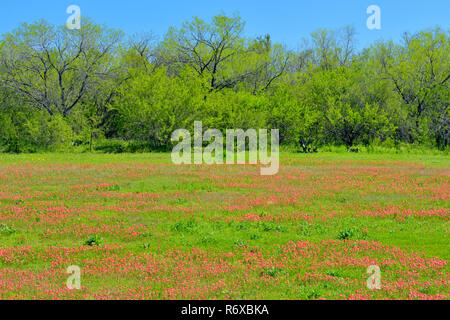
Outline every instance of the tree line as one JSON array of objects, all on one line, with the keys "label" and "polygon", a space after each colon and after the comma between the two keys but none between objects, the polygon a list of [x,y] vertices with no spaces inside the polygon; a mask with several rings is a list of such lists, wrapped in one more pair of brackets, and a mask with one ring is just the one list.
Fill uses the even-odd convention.
[{"label": "tree line", "polygon": [[279,129],[281,144],[345,145],[349,149],[356,145],[381,145],[392,147],[402,144],[414,144],[446,149],[449,144],[450,61],[449,32],[438,28],[422,31],[415,34],[405,33],[399,42],[379,41],[361,50],[356,50],[356,32],[351,26],[335,30],[318,29],[295,51],[272,41],[270,34],[252,38],[244,36],[244,23],[239,16],[217,15],[209,22],[194,17],[177,28],[173,27],[160,40],[152,32],[126,36],[123,32],[99,25],[85,18],[81,30],[71,30],[42,21],[30,24],[24,23],[12,32],[3,35],[0,42],[0,149],[9,152],[28,152],[83,146],[87,149],[112,147],[118,152],[171,148],[170,133],[179,128],[192,129],[194,121],[201,120],[205,129],[250,128]]}]

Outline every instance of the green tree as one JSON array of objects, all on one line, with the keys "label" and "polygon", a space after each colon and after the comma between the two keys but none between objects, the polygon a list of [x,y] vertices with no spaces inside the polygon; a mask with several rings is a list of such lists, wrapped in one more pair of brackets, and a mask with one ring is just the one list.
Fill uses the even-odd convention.
[{"label": "green tree", "polygon": [[98,84],[115,75],[118,66],[113,64],[115,51],[120,42],[122,36],[120,32],[108,29],[104,29],[85,18],[81,30],[70,30],[64,27],[56,27],[44,21],[31,24],[24,24],[14,31],[5,35],[0,48],[1,55],[0,62],[1,69],[0,78],[1,83],[12,90],[26,101],[28,106],[47,111],[50,115],[59,114],[66,116],[75,108],[90,91],[95,91]]}]

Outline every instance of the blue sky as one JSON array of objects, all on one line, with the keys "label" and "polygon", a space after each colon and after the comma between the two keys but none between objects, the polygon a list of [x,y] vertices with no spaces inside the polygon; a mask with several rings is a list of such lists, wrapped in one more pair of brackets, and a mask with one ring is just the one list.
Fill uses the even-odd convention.
[{"label": "blue sky", "polygon": [[[0,33],[11,31],[22,22],[32,22],[43,18],[55,24],[65,24],[69,15],[65,12],[68,6],[74,4],[80,6],[83,16],[90,16],[97,22],[131,33],[151,30],[162,37],[170,26],[178,26],[195,15],[207,20],[221,11],[227,14],[239,13],[246,23],[245,35],[250,36],[261,35],[269,33],[275,41],[283,43],[294,49],[300,44],[302,39],[318,28],[334,29],[347,25],[352,25],[357,29],[358,47],[363,47],[380,38],[398,40],[404,31],[414,32],[423,29],[438,26],[448,30],[450,26],[449,22],[450,4],[449,0],[321,0],[229,0],[225,1],[203,0],[180,0],[166,1],[144,0],[128,0],[124,1],[112,0],[3,0],[0,9]],[[373,3],[381,8],[381,30],[368,30],[366,26],[367,15],[366,8]]]}]

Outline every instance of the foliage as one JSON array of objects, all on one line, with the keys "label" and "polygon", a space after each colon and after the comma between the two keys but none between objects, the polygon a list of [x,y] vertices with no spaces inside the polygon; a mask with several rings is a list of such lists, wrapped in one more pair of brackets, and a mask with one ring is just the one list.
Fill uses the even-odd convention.
[{"label": "foliage", "polygon": [[177,28],[171,28],[159,43],[151,32],[133,36],[125,41],[122,32],[98,25],[86,18],[82,30],[70,30],[42,21],[22,25],[3,36],[0,42],[0,145],[4,151],[19,153],[43,150],[63,150],[79,147],[84,150],[115,153],[151,150],[168,150],[172,145],[170,138],[172,131],[181,128],[192,130],[194,121],[201,120],[205,129],[214,128],[224,131],[228,128],[280,129],[280,142],[284,145],[298,145],[304,138],[303,153],[327,146],[345,146],[347,150],[355,150],[356,145],[370,148],[381,145],[397,148],[401,143],[448,149],[450,135],[449,124],[450,79],[449,32],[438,28],[405,35],[400,43],[378,42],[358,52],[354,49],[355,33],[353,28],[347,27],[334,31],[322,29],[313,32],[303,48],[293,51],[272,41],[269,34],[247,39],[243,36],[245,23],[240,17],[219,14],[209,22],[196,17]]},{"label": "foliage", "polygon": [[85,245],[90,246],[98,246],[102,244],[103,243],[103,239],[99,236],[97,235],[91,235],[84,243]]}]

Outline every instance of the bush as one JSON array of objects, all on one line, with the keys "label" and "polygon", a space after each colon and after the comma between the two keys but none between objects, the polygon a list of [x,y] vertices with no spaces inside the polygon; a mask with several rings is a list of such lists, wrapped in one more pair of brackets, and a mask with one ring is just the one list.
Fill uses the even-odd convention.
[{"label": "bush", "polygon": [[311,139],[300,138],[299,140],[299,144],[302,150],[299,152],[304,153],[317,153],[319,148],[313,145],[314,141],[315,140]]},{"label": "bush", "polygon": [[354,229],[352,228],[346,228],[348,229],[340,230],[338,235],[338,239],[343,240],[348,240],[354,236]]},{"label": "bush", "polygon": [[287,274],[286,271],[285,271],[280,268],[276,267],[273,267],[265,269],[262,273],[264,275],[275,278],[276,277],[279,275],[285,275]]},{"label": "bush", "polygon": [[7,235],[15,233],[17,231],[14,228],[10,227],[7,225],[2,223],[1,225],[0,223],[0,234],[5,234]]},{"label": "bush", "polygon": [[103,243],[103,239],[100,237],[96,235],[91,235],[85,242],[84,244],[90,246],[98,246],[102,244]]},{"label": "bush", "polygon": [[63,116],[59,114],[52,116],[43,112],[22,112],[18,111],[14,114],[4,114],[0,119],[0,143],[7,147],[5,151],[14,153],[31,152],[36,152],[40,150],[49,151],[54,151],[62,149],[66,149],[72,145],[73,132],[71,127]]},{"label": "bush", "polygon": [[126,152],[128,144],[126,141],[114,139],[110,139],[112,140],[102,140],[98,142],[96,142],[94,146],[94,150],[97,151],[104,153],[122,153]]}]

